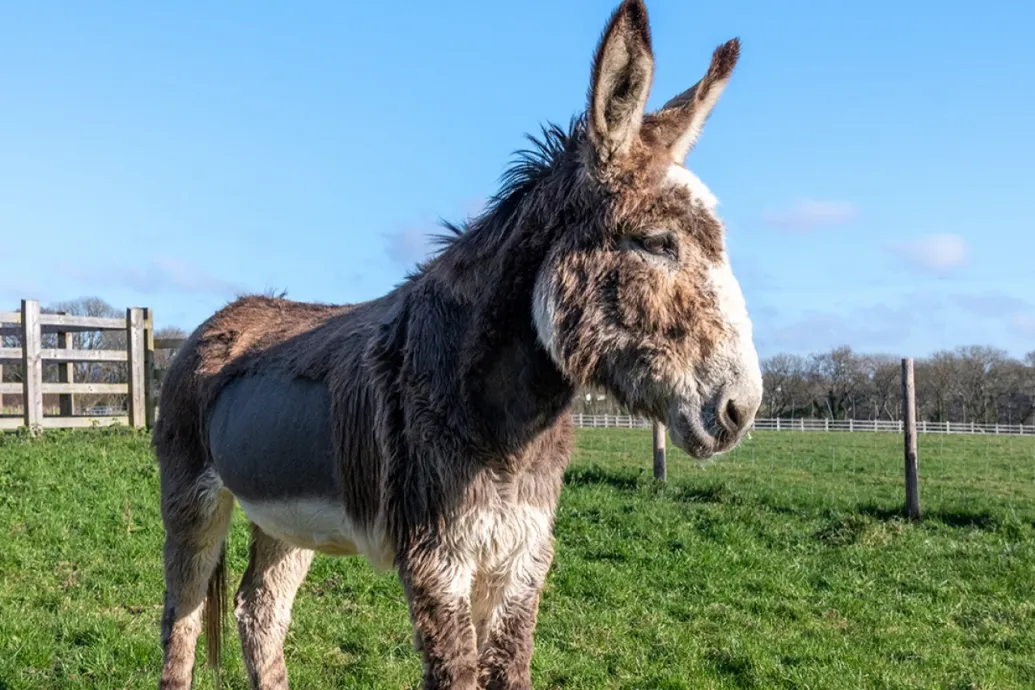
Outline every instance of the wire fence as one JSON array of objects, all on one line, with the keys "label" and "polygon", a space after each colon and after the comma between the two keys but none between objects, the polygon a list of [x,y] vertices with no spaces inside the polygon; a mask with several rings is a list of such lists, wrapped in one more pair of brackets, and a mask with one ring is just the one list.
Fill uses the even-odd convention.
[{"label": "wire fence", "polygon": [[[903,433],[903,422],[899,420],[838,420],[826,418],[776,418],[772,419],[756,419],[751,430],[818,432],[866,432]],[[1035,426],[1002,424],[986,425],[970,423],[917,421],[917,432],[928,434],[967,434],[1035,436]],[[625,428],[632,429],[651,428],[654,424],[646,419],[629,415],[593,415],[577,413],[573,415],[575,426],[582,428]]]},{"label": "wire fence", "polygon": [[[862,530],[864,539],[881,538],[888,521],[904,517],[906,498],[902,427],[899,422],[862,420],[784,419],[758,419],[748,436],[731,452],[705,461],[696,461],[670,443],[668,447],[668,479],[695,502],[726,501],[803,515],[815,515],[819,523],[835,515],[856,515],[846,528]],[[959,527],[1003,530],[1003,538],[1009,542],[1025,531],[1012,531],[1015,525],[1035,525],[1035,427],[1029,426],[918,422],[919,498],[921,516]],[[579,427],[576,463],[618,468],[646,479],[651,476],[653,448],[652,423],[636,416],[574,414],[574,423]]]}]

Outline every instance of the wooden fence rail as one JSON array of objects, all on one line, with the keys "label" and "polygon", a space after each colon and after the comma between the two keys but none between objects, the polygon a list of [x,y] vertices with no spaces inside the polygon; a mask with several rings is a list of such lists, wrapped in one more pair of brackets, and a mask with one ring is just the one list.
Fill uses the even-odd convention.
[{"label": "wooden fence rail", "polygon": [[[153,421],[154,386],[155,382],[153,320],[150,310],[141,308],[127,308],[125,318],[109,318],[42,313],[38,300],[22,300],[20,312],[0,312],[0,336],[16,336],[21,347],[0,347],[0,374],[5,363],[21,364],[22,378],[21,383],[3,383],[0,375],[0,411],[3,407],[3,395],[21,395],[23,412],[17,417],[0,417],[0,430],[25,427],[34,435],[44,429],[123,424],[139,428]],[[126,414],[100,416],[74,415],[73,396],[86,394],[114,394],[127,396]],[[75,382],[73,365],[77,362],[108,363],[127,363],[127,383]],[[97,332],[126,332],[126,350],[76,350],[70,333]],[[45,415],[44,395],[57,395],[59,399],[59,415]],[[58,362],[58,382],[46,382],[43,375],[45,362]],[[57,334],[57,348],[42,348],[44,334]]]}]

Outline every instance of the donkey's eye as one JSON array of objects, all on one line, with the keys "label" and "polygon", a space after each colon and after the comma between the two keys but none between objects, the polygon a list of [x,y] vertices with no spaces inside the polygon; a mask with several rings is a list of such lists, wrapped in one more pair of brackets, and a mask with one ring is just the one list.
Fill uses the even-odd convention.
[{"label": "donkey's eye", "polygon": [[674,259],[677,258],[676,243],[674,236],[668,233],[658,234],[642,236],[638,238],[637,243],[642,250],[653,255],[664,256]]}]

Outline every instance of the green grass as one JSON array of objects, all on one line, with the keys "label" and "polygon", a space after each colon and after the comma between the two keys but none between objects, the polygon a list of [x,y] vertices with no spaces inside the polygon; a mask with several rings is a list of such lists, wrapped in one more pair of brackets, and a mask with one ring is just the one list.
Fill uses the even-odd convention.
[{"label": "green grass", "polygon": [[[535,688],[1035,688],[1035,438],[921,437],[922,523],[902,521],[901,438],[890,434],[756,433],[734,455],[700,465],[672,451],[669,484],[657,488],[650,479],[650,435],[647,431],[583,430],[559,509],[557,554],[540,609],[533,674]],[[39,441],[0,435],[0,688],[153,688],[160,666],[161,542],[156,470],[145,435],[125,430],[49,432]],[[297,601],[286,652],[293,688],[417,688],[420,674],[401,589],[393,575],[376,575],[362,560],[318,556]],[[245,522],[237,512],[228,555],[232,579],[240,576],[246,560]],[[246,688],[236,635],[229,635],[224,687]],[[199,673],[199,687],[212,687],[208,673]]]}]

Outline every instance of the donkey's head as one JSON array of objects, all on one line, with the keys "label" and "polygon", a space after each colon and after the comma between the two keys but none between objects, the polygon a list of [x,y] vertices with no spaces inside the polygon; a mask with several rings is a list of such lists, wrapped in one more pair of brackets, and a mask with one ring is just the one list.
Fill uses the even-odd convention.
[{"label": "donkey's head", "polygon": [[745,302],[725,251],[724,228],[715,211],[716,198],[683,164],[730,76],[738,57],[739,43],[734,39],[715,50],[708,71],[698,83],[654,113],[644,113],[652,78],[653,58],[646,10],[641,0],[626,0],[614,13],[597,49],[574,190],[566,196],[559,230],[536,280],[533,313],[538,337],[559,368],[576,383],[602,385],[633,410],[668,424],[674,442],[699,459],[733,448],[751,424],[761,400],[762,381]]}]

